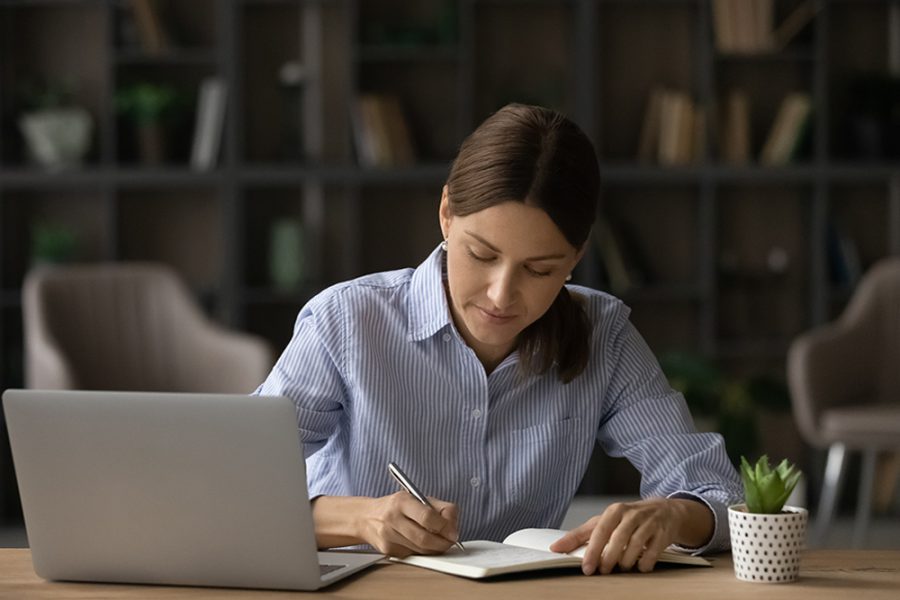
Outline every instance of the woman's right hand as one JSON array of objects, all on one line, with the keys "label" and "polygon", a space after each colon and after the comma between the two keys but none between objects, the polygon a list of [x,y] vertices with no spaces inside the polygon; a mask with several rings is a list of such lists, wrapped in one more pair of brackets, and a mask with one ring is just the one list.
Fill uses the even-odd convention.
[{"label": "woman's right hand", "polygon": [[414,554],[439,554],[445,552],[458,538],[458,510],[457,505],[434,498],[428,498],[434,509],[423,505],[404,490],[388,496],[377,497],[320,496],[311,501],[317,546],[322,549],[363,544],[369,544],[382,553],[391,556],[404,557]]},{"label": "woman's right hand", "polygon": [[458,511],[456,505],[429,497],[428,499],[434,509],[424,505],[403,490],[391,495],[377,498],[369,498],[368,506],[363,515],[358,515],[358,530],[361,538],[380,552],[389,556],[404,557],[414,554],[440,554],[448,550],[458,539]]}]

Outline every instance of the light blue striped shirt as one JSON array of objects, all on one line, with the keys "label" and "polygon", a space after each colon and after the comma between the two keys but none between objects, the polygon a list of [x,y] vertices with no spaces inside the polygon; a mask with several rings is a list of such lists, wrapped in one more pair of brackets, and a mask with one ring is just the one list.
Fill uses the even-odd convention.
[{"label": "light blue striped shirt", "polygon": [[387,471],[387,462],[396,461],[427,494],[459,505],[461,539],[500,539],[523,527],[559,527],[587,467],[596,440],[610,456],[626,456],[641,473],[641,496],[693,497],[709,505],[716,517],[715,534],[699,552],[728,548],[727,504],[740,502],[741,484],[718,434],[696,432],[682,396],[671,389],[650,350],[628,319],[629,309],[619,300],[604,293],[574,285],[569,290],[585,298],[585,308],[594,326],[590,359],[585,372],[567,385],[560,383],[555,369],[541,376],[521,376],[515,351],[489,375],[453,325],[442,281],[444,257],[439,248],[418,268],[374,274],[330,287],[308,302],[297,318],[293,337],[257,394],[288,396],[295,402],[300,436],[305,448],[310,495],[386,496],[399,490]]}]

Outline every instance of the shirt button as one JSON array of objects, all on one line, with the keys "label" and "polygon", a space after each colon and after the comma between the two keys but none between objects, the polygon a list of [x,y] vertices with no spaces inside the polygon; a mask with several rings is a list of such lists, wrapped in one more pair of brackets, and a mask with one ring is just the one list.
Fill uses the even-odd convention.
[{"label": "shirt button", "polygon": [[480,479],[477,477],[473,477],[470,479],[470,483],[472,487],[478,487],[480,484]]},{"label": "shirt button", "polygon": [[476,408],[472,410],[471,415],[474,418],[478,418],[480,417],[482,413],[481,410]]},{"label": "shirt button", "polygon": [[444,342],[449,342],[451,339],[451,335],[448,333],[444,333],[442,337]]}]

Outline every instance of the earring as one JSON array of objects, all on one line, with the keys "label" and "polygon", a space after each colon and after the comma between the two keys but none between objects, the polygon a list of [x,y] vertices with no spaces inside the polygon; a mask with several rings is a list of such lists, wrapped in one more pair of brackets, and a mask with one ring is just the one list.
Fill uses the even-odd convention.
[{"label": "earring", "polygon": [[442,251],[447,252],[448,248],[447,241],[445,240],[443,240],[440,245]]},{"label": "earring", "polygon": [[572,280],[572,275],[570,274],[566,276],[565,281],[567,282]]}]

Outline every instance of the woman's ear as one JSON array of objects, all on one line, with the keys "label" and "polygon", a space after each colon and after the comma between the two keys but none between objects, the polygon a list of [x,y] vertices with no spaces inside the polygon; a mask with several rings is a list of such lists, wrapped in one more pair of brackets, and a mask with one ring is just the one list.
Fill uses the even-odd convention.
[{"label": "woman's ear", "polygon": [[444,184],[442,191],[442,195],[439,210],[439,221],[444,240],[446,240],[449,236],[450,224],[452,220],[452,215],[450,212],[448,194],[448,186]]}]

